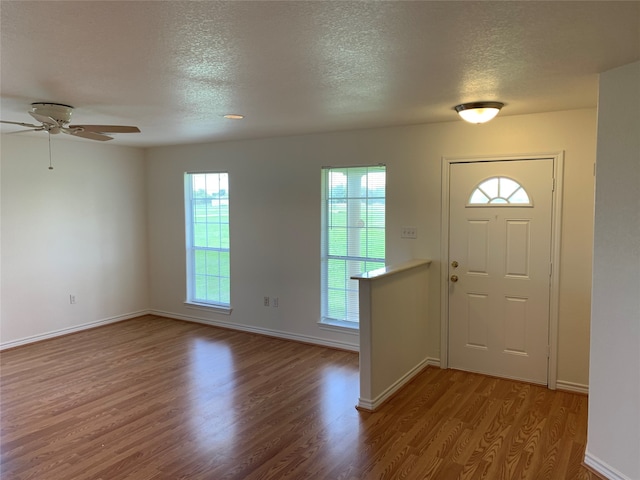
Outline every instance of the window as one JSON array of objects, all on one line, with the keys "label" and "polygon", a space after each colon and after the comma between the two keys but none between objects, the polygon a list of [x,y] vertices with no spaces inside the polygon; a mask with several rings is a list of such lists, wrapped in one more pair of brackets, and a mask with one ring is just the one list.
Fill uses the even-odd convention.
[{"label": "window", "polygon": [[382,165],[372,166],[340,168],[323,168],[322,173],[322,287],[322,323],[358,328],[359,315],[358,282],[349,277],[385,266],[385,201],[386,167]]},{"label": "window", "polygon": [[186,173],[185,178],[186,238],[187,274],[187,302],[227,308],[230,306],[229,200],[228,173]]},{"label": "window", "polygon": [[507,177],[494,177],[485,180],[475,188],[470,197],[468,202],[468,206],[506,206],[510,205],[514,206],[532,206],[529,196],[521,185],[517,182]]}]

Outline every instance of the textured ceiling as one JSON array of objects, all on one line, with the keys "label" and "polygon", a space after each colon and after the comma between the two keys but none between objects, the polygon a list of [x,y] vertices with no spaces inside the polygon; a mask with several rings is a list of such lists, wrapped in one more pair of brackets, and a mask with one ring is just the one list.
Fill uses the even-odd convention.
[{"label": "textured ceiling", "polygon": [[[119,134],[113,144],[147,146],[275,136],[381,126],[457,121],[452,106],[466,101],[499,100],[506,104],[501,116],[596,106],[598,73],[640,59],[640,1],[535,2],[449,1],[436,2],[266,1],[129,1],[0,1],[0,115],[2,120],[33,122],[27,111],[31,102],[46,101],[76,106],[72,123],[138,125],[142,134]],[[226,113],[244,113],[245,120],[234,121],[221,118]],[[4,125],[3,134],[21,128]]]}]

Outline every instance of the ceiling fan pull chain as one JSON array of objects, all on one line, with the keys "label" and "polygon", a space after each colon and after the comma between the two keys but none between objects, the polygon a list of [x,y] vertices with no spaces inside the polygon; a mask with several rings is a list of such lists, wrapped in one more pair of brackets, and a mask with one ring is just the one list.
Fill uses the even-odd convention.
[{"label": "ceiling fan pull chain", "polygon": [[48,169],[51,170],[53,170],[52,162],[51,157],[51,135],[49,132],[48,136],[49,148],[49,160],[50,160]]}]

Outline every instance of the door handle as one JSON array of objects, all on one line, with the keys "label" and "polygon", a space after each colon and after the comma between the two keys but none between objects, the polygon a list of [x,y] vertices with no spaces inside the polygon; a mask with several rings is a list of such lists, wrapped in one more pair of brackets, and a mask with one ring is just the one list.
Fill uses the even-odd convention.
[{"label": "door handle", "polygon": [[456,282],[458,281],[458,276],[456,275],[452,275],[450,278],[451,282],[455,283]]}]

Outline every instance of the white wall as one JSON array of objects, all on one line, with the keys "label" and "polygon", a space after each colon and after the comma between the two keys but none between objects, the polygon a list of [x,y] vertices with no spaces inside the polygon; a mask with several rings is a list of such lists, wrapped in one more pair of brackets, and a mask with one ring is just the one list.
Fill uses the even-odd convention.
[{"label": "white wall", "polygon": [[[440,332],[440,166],[442,157],[481,156],[565,151],[565,178],[560,292],[558,386],[586,388],[588,375],[592,237],[593,227],[593,164],[595,160],[596,116],[595,108],[524,116],[502,116],[481,127],[454,120],[448,123],[235,142],[154,148],[147,151],[150,275],[150,306],[154,311],[184,318],[231,324],[242,329],[278,333],[297,339],[346,346],[357,346],[357,336],[320,329],[317,324],[320,313],[320,168],[326,166],[386,163],[387,167],[387,263],[396,264],[414,258],[429,258],[435,260],[430,269],[429,357],[439,358]],[[230,172],[232,315],[226,316],[188,308],[184,304],[185,288],[183,172],[206,170]],[[418,226],[417,240],[400,239],[400,228],[405,225]],[[262,307],[262,298],[267,295],[280,297],[280,308]]]},{"label": "white wall", "polygon": [[595,211],[591,360],[588,436],[587,451],[585,461],[609,478],[640,480],[640,176],[640,61],[602,74],[600,80],[600,103],[598,115],[597,180]]},{"label": "white wall", "polygon": [[[143,150],[54,137],[52,141],[53,170],[48,170],[48,139],[44,134],[39,137],[18,135],[2,135],[0,148],[1,170],[1,217],[2,222],[0,340],[3,346],[10,346],[64,331],[71,331],[87,325],[119,319],[148,309],[148,300],[145,169]],[[69,294],[76,295],[77,304],[70,305]]]}]

